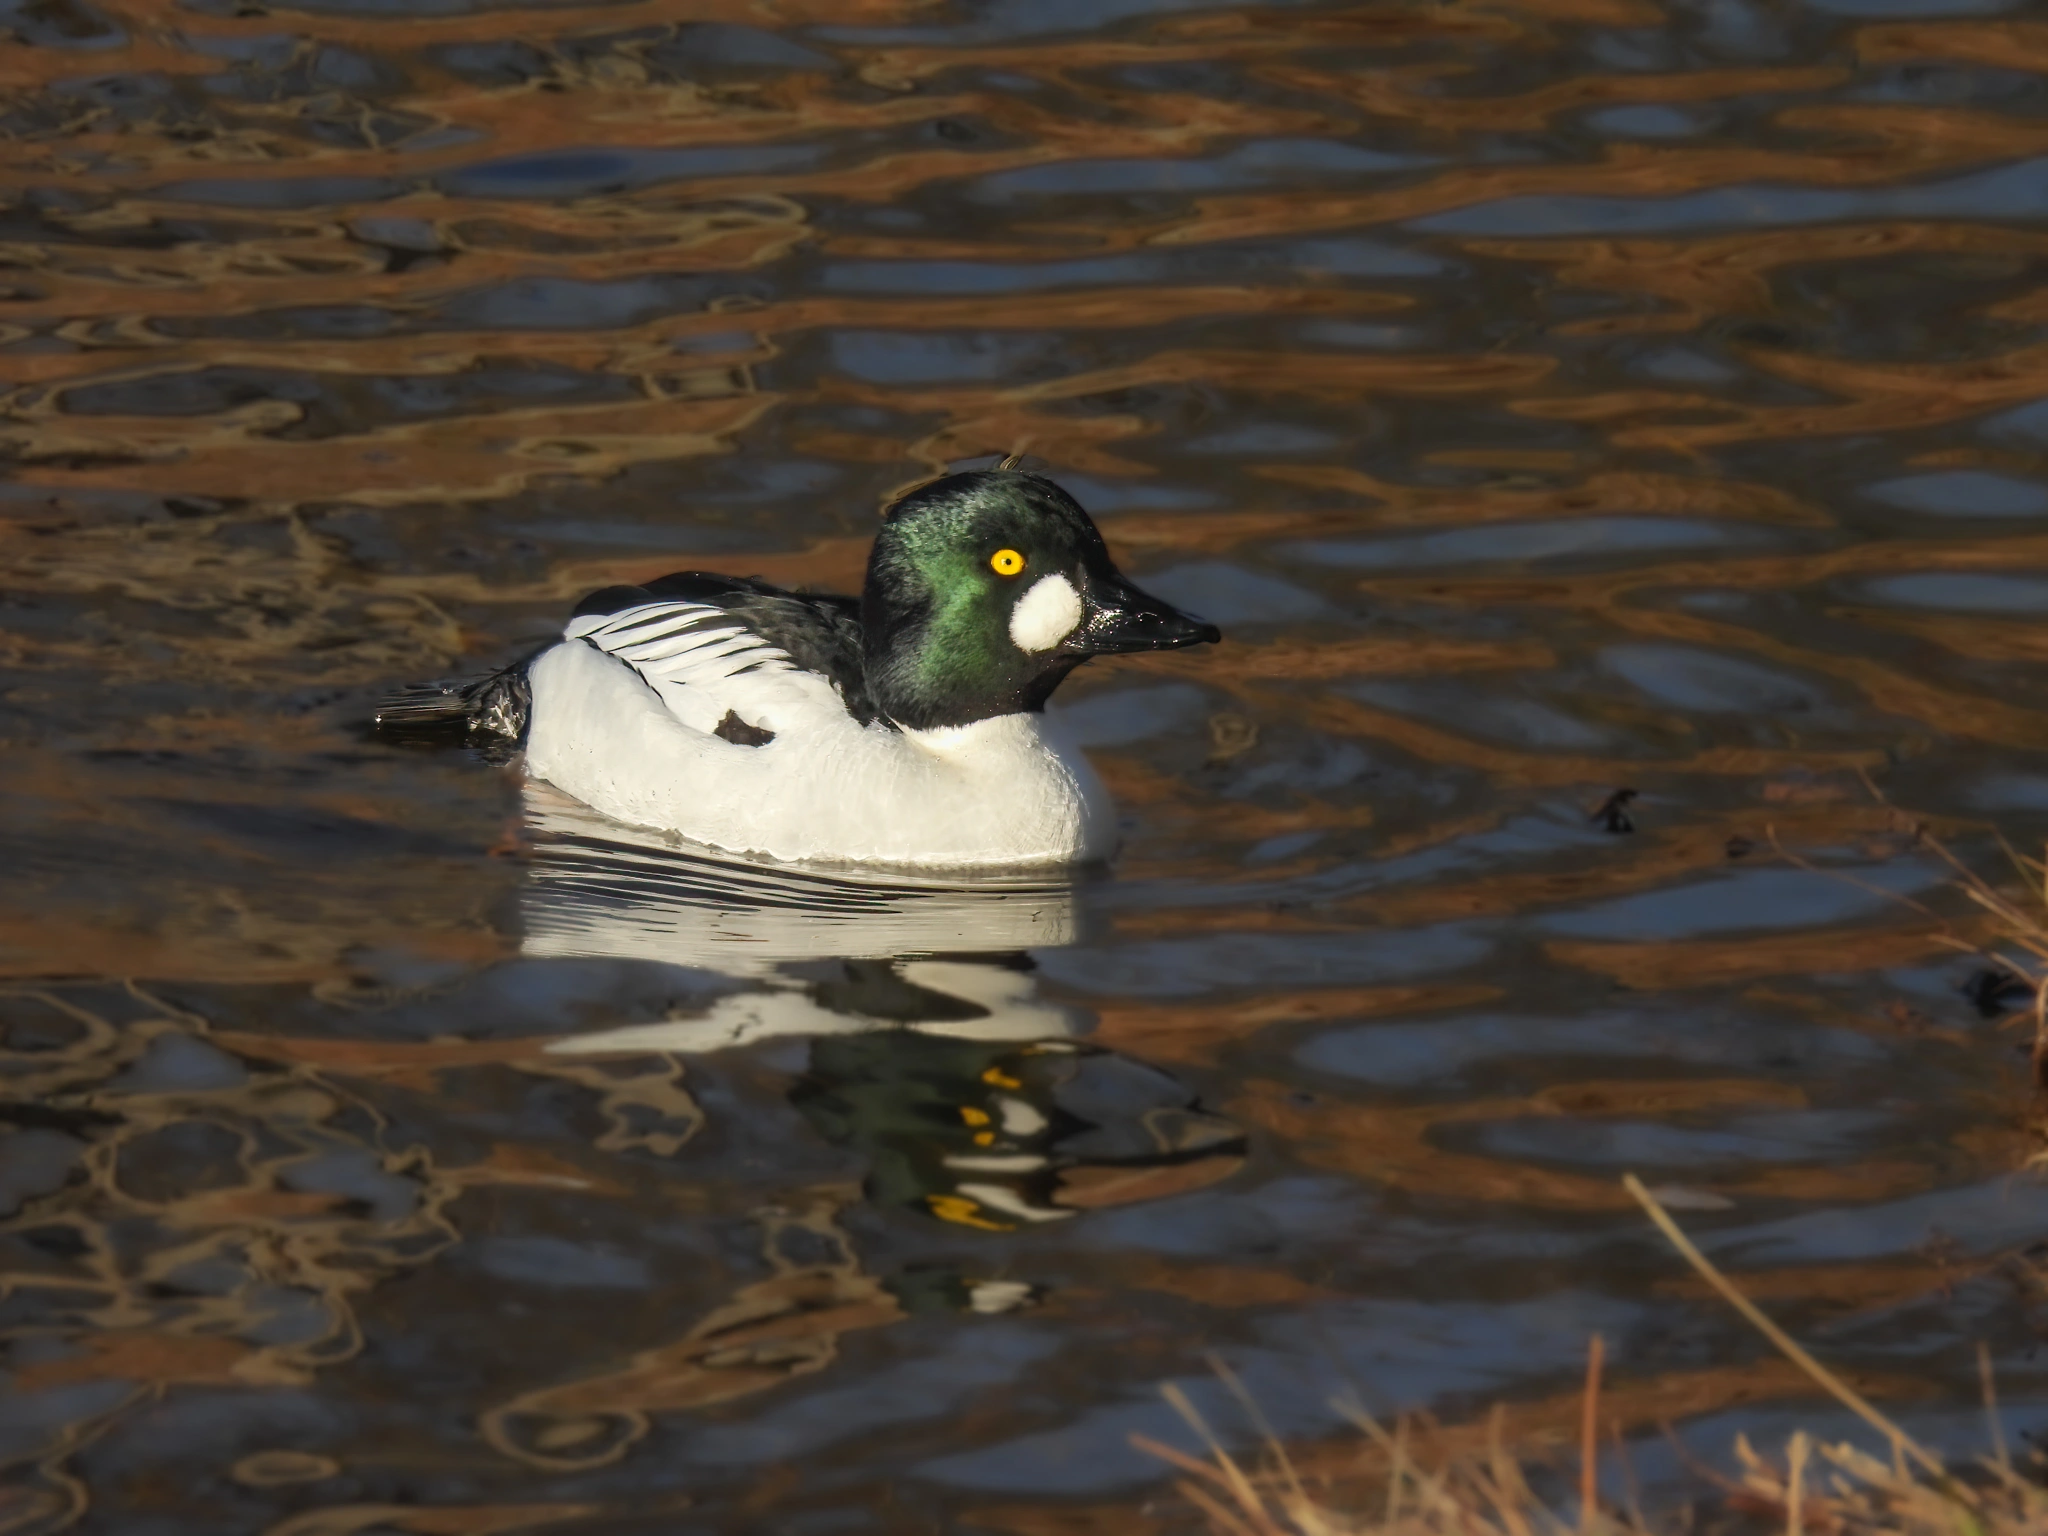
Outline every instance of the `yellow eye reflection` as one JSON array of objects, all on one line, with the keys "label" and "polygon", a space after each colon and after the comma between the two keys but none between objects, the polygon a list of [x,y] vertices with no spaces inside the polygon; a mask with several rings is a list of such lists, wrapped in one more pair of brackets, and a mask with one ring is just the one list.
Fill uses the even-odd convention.
[{"label": "yellow eye reflection", "polygon": [[975,1200],[955,1194],[927,1194],[927,1205],[934,1215],[945,1221],[991,1231],[1015,1231],[1016,1223],[989,1219],[981,1214],[983,1208]]},{"label": "yellow eye reflection", "polygon": [[991,558],[990,563],[991,567],[997,574],[1006,578],[1014,578],[1022,572],[1026,564],[1025,555],[1013,549],[1005,548],[996,552]]}]

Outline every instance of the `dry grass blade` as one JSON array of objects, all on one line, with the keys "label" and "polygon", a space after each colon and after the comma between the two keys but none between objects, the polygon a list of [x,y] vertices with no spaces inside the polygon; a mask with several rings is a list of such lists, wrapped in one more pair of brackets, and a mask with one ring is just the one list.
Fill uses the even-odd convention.
[{"label": "dry grass blade", "polygon": [[1696,1247],[1639,1179],[1633,1173],[1623,1176],[1624,1187],[1640,1203],[1665,1236],[1702,1278],[1775,1346],[1823,1388],[1915,1460],[1925,1470],[1936,1477],[1946,1475],[1942,1463],[1802,1347],[1746,1297]]},{"label": "dry grass blade", "polygon": [[2011,1463],[1997,1409],[1995,1376],[1988,1347],[1980,1340],[1977,1347],[1979,1373],[1989,1432],[1993,1445],[1994,1463],[2003,1476],[2011,1477]]},{"label": "dry grass blade", "polygon": [[1265,1508],[1265,1501],[1235,1461],[1223,1447],[1193,1404],[1176,1384],[1168,1384],[1162,1391],[1168,1402],[1203,1440],[1216,1464],[1220,1481],[1248,1515],[1260,1516]]},{"label": "dry grass blade", "polygon": [[1581,1419],[1581,1463],[1580,1476],[1581,1532],[1590,1531],[1598,1511],[1598,1455],[1597,1414],[1602,1370],[1604,1363],[1604,1338],[1596,1333],[1591,1336]]}]

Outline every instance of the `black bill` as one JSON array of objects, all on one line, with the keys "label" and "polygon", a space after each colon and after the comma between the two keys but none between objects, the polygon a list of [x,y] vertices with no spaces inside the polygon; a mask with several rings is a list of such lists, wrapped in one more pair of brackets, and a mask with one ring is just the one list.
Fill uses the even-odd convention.
[{"label": "black bill", "polygon": [[1193,617],[1119,579],[1090,585],[1083,622],[1063,641],[1061,649],[1084,655],[1124,654],[1177,648],[1222,641],[1218,627]]}]

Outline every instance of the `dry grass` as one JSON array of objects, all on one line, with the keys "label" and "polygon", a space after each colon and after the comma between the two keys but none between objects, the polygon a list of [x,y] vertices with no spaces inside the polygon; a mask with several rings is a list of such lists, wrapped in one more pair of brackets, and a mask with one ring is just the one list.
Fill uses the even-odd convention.
[{"label": "dry grass", "polygon": [[[1249,1468],[1227,1451],[1183,1393],[1170,1386],[1166,1396],[1202,1438],[1210,1454],[1206,1462],[1140,1436],[1135,1443],[1179,1469],[1178,1490],[1205,1518],[1215,1536],[1669,1536],[1706,1531],[1783,1531],[1789,1536],[2039,1536],[2048,1531],[2048,1488],[2014,1468],[1998,1429],[1988,1355],[1982,1361],[1993,1452],[1967,1469],[1953,1471],[1771,1322],[1691,1242],[1632,1174],[1625,1185],[1697,1272],[1824,1390],[1884,1435],[1892,1449],[1888,1462],[1846,1443],[1829,1445],[1796,1432],[1776,1460],[1737,1437],[1738,1477],[1707,1474],[1715,1488],[1704,1520],[1689,1508],[1653,1518],[1632,1504],[1619,1509],[1599,1497],[1597,1419],[1603,1352],[1598,1335],[1592,1340],[1581,1424],[1580,1475],[1576,1507],[1562,1509],[1532,1487],[1528,1464],[1505,1443],[1496,1414],[1485,1454],[1427,1465],[1405,1420],[1391,1430],[1352,1404],[1335,1403],[1385,1461],[1384,1494],[1373,1509],[1341,1508],[1300,1476],[1278,1439],[1267,1431],[1259,1466]],[[1224,1374],[1257,1423],[1256,1409]]]},{"label": "dry grass", "polygon": [[1739,1480],[1722,1480],[1711,1515],[1687,1510],[1662,1518],[1603,1505],[1562,1512],[1534,1490],[1519,1458],[1498,1442],[1482,1457],[1430,1469],[1405,1455],[1401,1435],[1360,1414],[1355,1420],[1392,1461],[1382,1506],[1364,1511],[1339,1511],[1296,1477],[1277,1444],[1264,1454],[1271,1467],[1249,1472],[1212,1441],[1207,1463],[1153,1443],[1147,1446],[1182,1470],[1179,1492],[1198,1507],[1217,1536],[1675,1536],[1706,1531],[1782,1531],[1813,1536],[2039,1536],[2048,1529],[2048,1492],[1990,1461],[1983,1464],[1989,1475],[1973,1484],[1922,1476],[1845,1444],[1821,1445],[1802,1432],[1793,1435],[1781,1459],[1767,1458],[1738,1438]]}]

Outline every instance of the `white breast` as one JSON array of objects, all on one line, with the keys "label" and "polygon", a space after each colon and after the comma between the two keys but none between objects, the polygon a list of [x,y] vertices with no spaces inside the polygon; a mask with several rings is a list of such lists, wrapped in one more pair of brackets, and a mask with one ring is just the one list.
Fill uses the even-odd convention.
[{"label": "white breast", "polygon": [[[595,645],[576,638],[556,646],[533,663],[527,770],[617,820],[676,833],[708,847],[781,859],[948,867],[1054,865],[1107,857],[1114,844],[1114,813],[1103,787],[1079,750],[1048,734],[1043,716],[1016,714],[940,731],[912,732],[857,724],[828,680],[788,663],[782,653],[695,657],[694,677],[654,682]],[[766,746],[740,747],[709,733],[728,710],[777,734]]]}]

